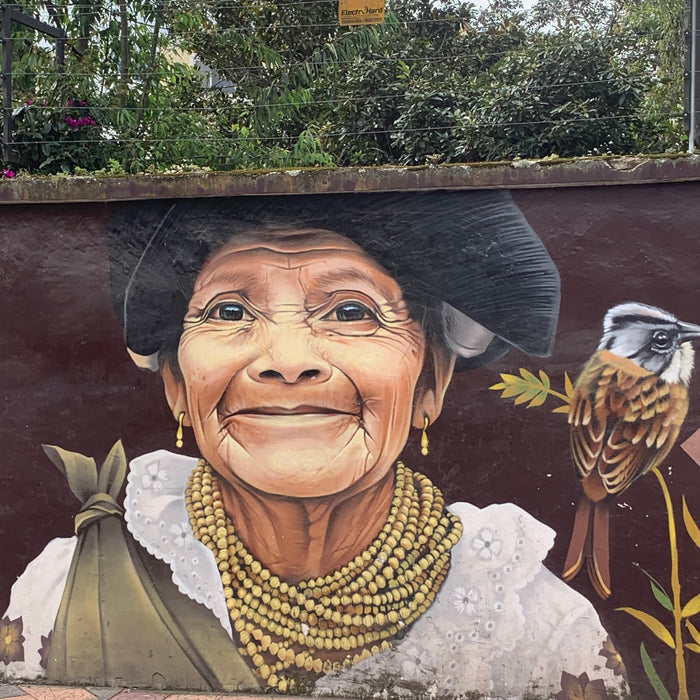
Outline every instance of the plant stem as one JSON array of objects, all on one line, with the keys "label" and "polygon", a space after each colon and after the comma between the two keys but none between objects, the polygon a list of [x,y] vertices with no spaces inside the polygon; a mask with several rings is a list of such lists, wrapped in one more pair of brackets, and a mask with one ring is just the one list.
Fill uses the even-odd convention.
[{"label": "plant stem", "polygon": [[547,392],[551,395],[556,397],[562,400],[565,404],[570,405],[571,401],[571,398],[557,391],[551,389],[547,389]]},{"label": "plant stem", "polygon": [[130,49],[129,44],[128,21],[128,3],[124,0],[120,0],[119,4],[120,26],[120,52],[119,81],[118,90],[120,107],[125,107],[127,103],[129,88],[129,55]]},{"label": "plant stem", "polygon": [[144,113],[149,101],[153,75],[156,73],[156,57],[160,31],[164,10],[164,1],[156,9],[155,22],[151,42],[148,72],[144,83],[141,102],[137,114],[135,132],[138,136]]},{"label": "plant stem", "polygon": [[668,523],[671,560],[671,586],[673,599],[675,657],[678,688],[678,700],[689,700],[686,676],[686,671],[683,647],[680,589],[678,553],[675,522],[672,503],[667,485],[658,467],[654,467],[653,471],[659,482],[664,498],[668,516]]}]

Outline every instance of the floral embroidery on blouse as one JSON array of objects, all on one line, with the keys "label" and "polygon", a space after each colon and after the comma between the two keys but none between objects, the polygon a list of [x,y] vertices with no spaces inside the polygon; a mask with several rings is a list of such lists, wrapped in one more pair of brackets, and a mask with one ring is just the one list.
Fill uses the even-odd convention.
[{"label": "floral embroidery on blouse", "polygon": [[479,535],[472,540],[472,548],[478,552],[478,556],[484,559],[489,559],[500,554],[502,547],[502,541],[495,538],[494,534],[491,528],[485,527],[480,530]]},{"label": "floral embroidery on blouse", "polygon": [[189,523],[183,522],[179,524],[174,524],[170,526],[169,530],[173,537],[173,543],[179,547],[184,548],[191,548],[192,543],[194,540],[192,536],[192,530]]},{"label": "floral embroidery on blouse", "polygon": [[165,484],[168,480],[168,475],[165,469],[160,467],[160,462],[154,459],[150,464],[146,465],[141,475],[141,484],[144,489],[151,489],[156,491],[161,490],[165,487]]},{"label": "floral embroidery on blouse", "polygon": [[403,678],[410,681],[427,682],[433,680],[437,669],[437,665],[435,661],[431,656],[428,650],[420,646],[410,644],[400,650],[400,657],[399,659]]},{"label": "floral embroidery on blouse", "polygon": [[472,586],[467,589],[459,585],[454,591],[454,606],[460,614],[466,614],[469,616],[474,616],[477,611],[476,603],[478,602],[480,597],[478,588]]},{"label": "floral embroidery on blouse", "polygon": [[9,617],[5,617],[0,620],[0,662],[7,664],[17,661],[24,661],[24,643],[25,639],[22,634],[23,628],[22,616],[10,621]]}]

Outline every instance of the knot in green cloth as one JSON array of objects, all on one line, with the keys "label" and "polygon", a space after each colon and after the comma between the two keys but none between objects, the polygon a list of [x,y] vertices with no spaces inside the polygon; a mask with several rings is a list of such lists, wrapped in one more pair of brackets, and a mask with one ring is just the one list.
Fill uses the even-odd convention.
[{"label": "knot in green cloth", "polygon": [[71,490],[82,505],[75,518],[75,531],[76,535],[83,531],[90,525],[108,516],[122,517],[124,511],[117,501],[127,473],[127,459],[120,439],[114,444],[99,470],[93,458],[52,445],[43,445],[44,452],[66,477]]},{"label": "knot in green cloth", "polygon": [[94,522],[108,516],[123,516],[124,510],[109,493],[97,492],[88,498],[83,504],[80,510],[75,517],[75,534],[79,534],[84,529]]}]

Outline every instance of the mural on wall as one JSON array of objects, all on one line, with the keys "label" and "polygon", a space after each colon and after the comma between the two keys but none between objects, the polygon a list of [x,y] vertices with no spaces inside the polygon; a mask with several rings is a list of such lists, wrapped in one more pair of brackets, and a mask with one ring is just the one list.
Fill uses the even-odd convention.
[{"label": "mural on wall", "polygon": [[[600,346],[574,385],[567,376],[558,392],[545,371],[502,372],[507,353],[545,359],[552,351],[561,301],[559,275],[549,253],[509,194],[495,191],[358,194],[135,202],[114,207],[104,239],[111,299],[124,345],[115,351],[112,330],[103,331],[108,352],[128,353],[135,377],[166,396],[145,406],[111,406],[110,415],[120,417],[104,460],[79,448],[80,415],[58,427],[43,447],[43,469],[53,461],[76,499],[74,534],[38,544],[15,583],[0,622],[0,671],[6,679],[45,679],[59,683],[354,695],[427,693],[444,698],[474,692],[506,697],[604,698],[627,692],[627,671],[597,597],[612,598],[633,627],[646,681],[661,694],[669,684],[643,645],[645,631],[673,650],[680,698],[689,681],[679,671],[685,652],[700,652],[700,636],[690,620],[700,603],[679,595],[677,544],[671,534],[670,594],[663,565],[648,574],[654,597],[673,619],[672,626],[624,600],[626,583],[610,575],[607,504],[649,471],[666,488],[660,467],[678,437],[687,410],[693,341],[700,329],[644,302],[611,307]],[[584,494],[564,568],[543,565],[556,536],[540,506],[535,514],[471,482],[458,499],[442,497],[451,475],[441,471],[459,410],[461,383],[478,375],[482,394],[498,371],[502,396],[536,408],[552,395],[562,403],[555,411],[570,414],[573,460]],[[128,403],[143,390],[134,384],[110,397],[110,372],[86,378],[111,403]],[[170,440],[135,452],[129,430],[157,433],[167,411]],[[465,474],[478,447],[474,433],[459,432],[456,469]],[[582,594],[566,583],[585,565],[594,585]],[[684,502],[685,531],[700,547],[700,531]],[[558,530],[558,543],[570,536],[573,507]],[[665,489],[669,533],[676,531],[672,507]],[[573,375],[587,359],[579,346]],[[547,463],[569,461],[563,449]],[[518,441],[505,448],[518,460]],[[451,435],[439,432],[447,416]]]}]

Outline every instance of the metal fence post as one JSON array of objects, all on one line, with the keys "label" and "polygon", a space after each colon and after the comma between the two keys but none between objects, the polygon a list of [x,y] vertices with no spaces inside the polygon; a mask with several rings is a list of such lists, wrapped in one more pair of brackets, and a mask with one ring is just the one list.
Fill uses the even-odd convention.
[{"label": "metal fence post", "polygon": [[700,86],[698,86],[698,75],[700,71],[700,57],[698,49],[698,41],[700,34],[700,0],[690,0],[690,10],[689,27],[686,33],[686,54],[684,78],[684,126],[688,133],[688,152],[693,153],[696,146],[700,146]]},{"label": "metal fence post", "polygon": [[56,39],[56,60],[58,72],[62,72],[65,59],[65,48],[67,37],[63,30],[36,19],[18,10],[16,6],[7,5],[3,8],[2,17],[2,69],[3,91],[3,134],[2,147],[3,159],[7,162],[13,162],[15,158],[12,141],[12,23],[15,22],[31,28]]},{"label": "metal fence post", "polygon": [[3,9],[2,18],[2,70],[3,92],[3,159],[7,162],[12,160],[11,132],[12,128],[12,77],[11,73],[12,55],[11,27],[12,23],[12,8],[7,6]]}]

